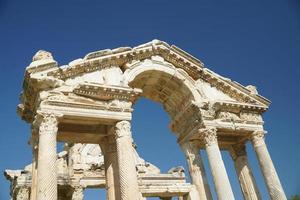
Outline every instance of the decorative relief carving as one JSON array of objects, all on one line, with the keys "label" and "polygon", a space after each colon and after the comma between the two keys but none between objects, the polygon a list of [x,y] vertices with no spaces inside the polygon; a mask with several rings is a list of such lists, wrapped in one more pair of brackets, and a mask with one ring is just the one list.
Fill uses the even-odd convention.
[{"label": "decorative relief carving", "polygon": [[218,119],[222,119],[232,121],[240,121],[241,119],[237,113],[234,113],[225,111],[221,111],[220,113],[219,111],[216,118]]},{"label": "decorative relief carving", "polygon": [[205,119],[210,120],[215,119],[216,113],[216,112],[212,105],[208,102],[202,102],[200,106],[199,106],[201,110],[202,117]]},{"label": "decorative relief carving", "polygon": [[264,140],[266,132],[262,130],[257,130],[253,132],[251,136],[251,140],[254,145],[254,146],[258,146],[264,143]]},{"label": "decorative relief carving", "polygon": [[131,137],[131,125],[129,121],[119,121],[121,122],[117,122],[115,126],[115,134],[116,138],[119,138],[129,136]]},{"label": "decorative relief carving", "polygon": [[19,189],[16,196],[16,200],[29,200],[30,196],[30,189],[27,187],[23,187],[19,188]]},{"label": "decorative relief carving", "polygon": [[58,127],[57,128],[58,123],[57,116],[52,113],[41,113],[37,114],[42,116],[39,116],[42,118],[40,123],[39,130],[39,134],[52,134],[57,133]]},{"label": "decorative relief carving", "polygon": [[46,59],[53,59],[53,57],[51,53],[44,50],[40,50],[33,56],[32,61],[36,61]]},{"label": "decorative relief carving", "polygon": [[202,139],[204,143],[206,146],[210,146],[218,143],[217,138],[217,129],[214,127],[207,127],[209,128],[204,128],[199,130],[199,131],[201,134]]},{"label": "decorative relief carving", "polygon": [[242,120],[250,121],[259,123],[263,123],[263,121],[261,115],[257,113],[253,112],[241,112],[240,115]]},{"label": "decorative relief carving", "polygon": [[232,145],[231,152],[232,157],[234,160],[238,157],[241,156],[245,156],[247,155],[246,148],[245,144],[243,143],[238,143],[240,144]]},{"label": "decorative relief carving", "polygon": [[75,187],[72,195],[72,200],[83,200],[84,198],[83,188],[81,187]]}]

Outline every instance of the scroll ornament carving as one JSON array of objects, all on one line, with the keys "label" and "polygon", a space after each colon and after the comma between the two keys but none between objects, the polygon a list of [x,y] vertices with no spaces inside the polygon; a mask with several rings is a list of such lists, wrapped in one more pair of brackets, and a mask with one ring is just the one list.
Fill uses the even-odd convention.
[{"label": "scroll ornament carving", "polygon": [[47,59],[53,59],[53,57],[51,53],[44,50],[40,50],[33,56],[32,60],[35,61]]},{"label": "scroll ornament carving", "polygon": [[201,134],[202,132],[202,137],[203,141],[206,146],[210,146],[216,144],[217,144],[217,129],[214,127],[210,127],[208,128],[200,129]]},{"label": "scroll ornament carving", "polygon": [[57,116],[51,113],[43,113],[41,123],[39,129],[40,127],[40,134],[49,134],[56,133],[58,128],[57,127],[58,123]]},{"label": "scroll ornament carving", "polygon": [[208,119],[214,119],[216,115],[216,112],[214,108],[206,102],[203,102],[201,106],[200,105],[201,109],[201,113],[203,118]]},{"label": "scroll ornament carving", "polygon": [[261,130],[256,130],[258,131],[254,131],[251,136],[252,144],[253,142],[254,146],[259,146],[263,144],[264,144],[265,131]]},{"label": "scroll ornament carving", "polygon": [[122,138],[120,137],[130,136],[131,138],[131,126],[129,121],[119,121],[121,122],[117,122],[115,128],[115,134],[116,138]]}]

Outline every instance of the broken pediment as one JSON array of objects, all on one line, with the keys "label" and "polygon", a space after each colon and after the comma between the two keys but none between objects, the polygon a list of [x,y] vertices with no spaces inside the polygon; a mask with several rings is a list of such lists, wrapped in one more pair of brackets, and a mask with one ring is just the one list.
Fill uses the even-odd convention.
[{"label": "broken pediment", "polygon": [[26,70],[22,96],[22,103],[19,107],[19,112],[23,118],[28,118],[29,121],[34,119],[30,116],[34,114],[39,107],[40,97],[39,93],[43,91],[56,91],[67,92],[93,100],[124,99],[133,103],[137,97],[135,88],[142,89],[141,95],[163,104],[164,107],[171,116],[175,116],[178,110],[183,110],[186,102],[194,101],[199,102],[207,101],[212,102],[240,103],[259,107],[263,107],[262,112],[268,108],[270,101],[259,95],[254,86],[244,86],[207,69],[201,61],[177,47],[158,40],[154,40],[150,42],[133,48],[125,47],[110,50],[110,49],[89,53],[82,59],[77,59],[66,65],[59,67],[50,53],[43,51],[38,52],[35,56],[34,60]]}]

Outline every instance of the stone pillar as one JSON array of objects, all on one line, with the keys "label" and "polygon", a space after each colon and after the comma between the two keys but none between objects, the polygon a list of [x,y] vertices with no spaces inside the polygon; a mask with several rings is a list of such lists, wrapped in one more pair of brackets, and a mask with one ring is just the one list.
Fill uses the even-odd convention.
[{"label": "stone pillar", "polygon": [[32,130],[32,134],[31,138],[30,143],[32,147],[32,157],[33,155],[32,162],[31,179],[31,185],[30,200],[36,200],[37,194],[36,190],[37,184],[37,169],[38,151],[38,141],[37,136],[38,138],[38,133],[36,129],[36,128],[33,127]]},{"label": "stone pillar", "polygon": [[237,145],[233,145],[230,151],[232,159],[233,159],[236,171],[240,184],[243,195],[245,200],[261,200],[261,196],[260,195],[257,187],[250,167],[248,161],[246,152],[246,148],[245,144],[235,144]]},{"label": "stone pillar", "polygon": [[111,200],[120,199],[119,185],[117,184],[119,183],[118,178],[118,164],[117,155],[116,142],[113,135],[108,135],[101,144],[101,148],[104,155],[105,172],[106,180],[106,194],[107,200]]},{"label": "stone pillar", "polygon": [[264,131],[255,131],[252,135],[251,140],[258,159],[264,178],[269,192],[269,194],[272,200],[285,200],[287,199],[284,192],[272,161],[265,143],[264,138]]},{"label": "stone pillar", "polygon": [[39,128],[39,133],[38,156],[37,179],[37,200],[57,200],[57,175],[56,162],[57,158],[56,147],[57,132],[58,130],[57,126],[58,124],[57,117],[52,114],[43,114],[42,117]]},{"label": "stone pillar", "polygon": [[115,128],[116,143],[118,163],[119,174],[119,182],[120,200],[139,200],[141,197],[138,186],[137,175],[133,154],[132,139],[130,121],[121,121],[116,123]]},{"label": "stone pillar", "polygon": [[79,186],[78,187],[74,187],[74,190],[72,194],[72,200],[83,200],[84,198],[83,188]]},{"label": "stone pillar", "polygon": [[183,151],[185,155],[188,166],[192,184],[195,185],[196,188],[198,192],[198,198],[201,200],[211,200],[212,198],[211,192],[208,183],[203,163],[200,154],[200,149],[192,142],[186,142],[182,144],[181,143],[181,148]]},{"label": "stone pillar", "polygon": [[202,134],[203,140],[208,157],[209,162],[214,182],[217,194],[219,200],[234,200],[234,196],[232,190],[227,174],[222,158],[217,139],[217,132],[216,128],[207,128],[203,129],[199,129]]}]

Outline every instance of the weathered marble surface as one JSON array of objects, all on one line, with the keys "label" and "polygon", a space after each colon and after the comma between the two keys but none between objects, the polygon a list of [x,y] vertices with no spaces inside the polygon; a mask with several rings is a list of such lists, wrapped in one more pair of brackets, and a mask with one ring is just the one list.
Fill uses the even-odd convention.
[{"label": "weathered marble surface", "polygon": [[[30,141],[32,147],[33,157],[31,170],[25,170],[23,175],[10,171],[5,174],[12,184],[11,193],[14,200],[19,195],[24,199],[28,198],[24,193],[30,189],[30,200],[53,200],[64,198],[82,199],[82,191],[86,187],[106,187],[109,199],[133,200],[153,196],[164,198],[178,196],[182,199],[203,200],[212,198],[199,152],[200,148],[207,153],[218,198],[222,200],[233,200],[234,196],[225,169],[220,150],[232,151],[233,147],[252,141],[272,200],[286,200],[284,192],[264,141],[259,133],[264,131],[262,114],[268,109],[270,101],[259,94],[254,85],[244,86],[210,70],[198,59],[177,47],[158,40],[153,41],[134,47],[123,47],[92,52],[65,65],[59,66],[51,53],[43,50],[38,51],[25,71],[23,89],[17,111],[21,118],[32,125],[32,135]],[[158,168],[140,158],[134,148],[130,127],[132,117],[133,105],[141,97],[146,97],[161,104],[170,117],[170,128],[173,132],[186,157],[192,182],[192,184],[186,183],[181,168],[175,168],[166,174],[162,174]],[[259,193],[247,162],[246,155],[240,156],[232,155],[245,199],[260,199]],[[56,141],[67,143],[66,151],[56,154]],[[24,180],[29,174],[33,178]],[[64,193],[63,197],[58,193]]]}]

